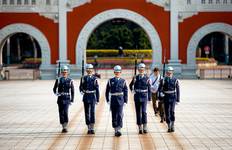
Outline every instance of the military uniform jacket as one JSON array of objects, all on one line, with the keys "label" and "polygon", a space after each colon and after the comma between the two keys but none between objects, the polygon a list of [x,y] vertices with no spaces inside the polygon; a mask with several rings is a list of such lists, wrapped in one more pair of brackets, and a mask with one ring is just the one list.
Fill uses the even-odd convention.
[{"label": "military uniform jacket", "polygon": [[135,102],[139,102],[150,101],[151,99],[151,85],[149,77],[146,75],[140,76],[142,75],[136,75],[133,79],[130,84],[130,88],[132,92],[134,89],[135,95],[134,93],[134,98]]},{"label": "military uniform jacket", "polygon": [[159,94],[160,96],[162,92],[164,95],[163,99],[165,103],[166,102],[172,102],[174,101],[179,102],[180,100],[180,94],[179,83],[178,79],[174,78],[176,77],[169,78],[171,77],[165,77],[161,80],[159,88],[158,92],[159,90]]},{"label": "military uniform jacket", "polygon": [[110,102],[110,105],[113,106],[124,105],[122,104],[127,103],[128,99],[128,89],[126,83],[126,81],[124,79],[120,78],[114,78],[116,77],[109,79],[108,83],[107,84],[105,95],[107,103],[108,102]]},{"label": "military uniform jacket", "polygon": [[71,78],[67,77],[68,78],[62,77],[60,77],[56,79],[55,84],[53,88],[53,92],[58,95],[58,98],[57,103],[60,104],[69,104],[69,103],[74,101],[74,87],[73,80]]},{"label": "military uniform jacket", "polygon": [[83,98],[83,102],[92,103],[100,102],[99,101],[99,85],[97,81],[97,78],[96,77],[92,75],[90,76],[91,75],[87,75],[83,77],[82,76],[79,88],[80,92],[84,93]]}]

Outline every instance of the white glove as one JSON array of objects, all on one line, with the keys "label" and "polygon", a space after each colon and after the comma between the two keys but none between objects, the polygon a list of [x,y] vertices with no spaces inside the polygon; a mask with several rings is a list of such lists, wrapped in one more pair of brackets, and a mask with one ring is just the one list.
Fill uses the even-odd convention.
[{"label": "white glove", "polygon": [[100,104],[98,103],[100,102],[96,102],[96,105]]},{"label": "white glove", "polygon": [[180,103],[178,102],[174,103],[177,105]]},{"label": "white glove", "polygon": [[110,105],[110,102],[107,102],[108,105]]},{"label": "white glove", "polygon": [[126,104],[128,103],[124,103],[124,106],[128,105]]},{"label": "white glove", "polygon": [[60,96],[60,94],[58,93],[53,93],[57,96]]},{"label": "white glove", "polygon": [[85,94],[83,92],[79,92],[83,95]]}]

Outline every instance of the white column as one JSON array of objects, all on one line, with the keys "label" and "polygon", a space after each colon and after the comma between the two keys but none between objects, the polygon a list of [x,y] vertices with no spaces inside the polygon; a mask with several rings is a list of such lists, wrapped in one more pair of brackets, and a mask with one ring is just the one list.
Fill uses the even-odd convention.
[{"label": "white column", "polygon": [[228,35],[225,34],[225,44],[224,42],[225,46],[224,44],[225,50],[224,48],[225,54],[225,63],[228,64],[229,62],[229,39]]},{"label": "white column", "polygon": [[7,40],[7,64],[10,64],[10,36]]},{"label": "white column", "polygon": [[20,40],[18,36],[17,38],[17,49],[18,61],[22,60],[21,59],[21,53]]},{"label": "white column", "polygon": [[59,60],[63,62],[66,62],[67,60],[67,22],[66,5],[66,0],[59,0]]},{"label": "white column", "polygon": [[171,23],[170,27],[171,27],[170,31],[171,51],[171,57],[170,62],[179,62],[179,51],[178,53],[179,48],[178,44],[179,40],[179,36],[178,35],[179,31],[178,24],[178,12],[175,8],[175,2],[173,1],[171,1],[171,8],[170,23]]},{"label": "white column", "polygon": [[176,8],[178,4],[174,3],[177,2],[173,0],[171,1],[170,2],[170,20],[170,33],[171,49],[171,56],[169,61],[169,65],[173,67],[174,67],[175,73],[176,75],[180,76],[181,72],[181,66],[179,58],[179,47],[178,42],[179,44],[179,38],[178,33],[179,35],[178,20],[178,12],[177,8]]}]

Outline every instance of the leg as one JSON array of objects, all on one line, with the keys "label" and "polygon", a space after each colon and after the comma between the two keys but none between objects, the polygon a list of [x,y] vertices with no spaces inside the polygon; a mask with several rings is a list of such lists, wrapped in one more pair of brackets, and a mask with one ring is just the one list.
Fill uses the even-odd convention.
[{"label": "leg", "polygon": [[161,120],[160,122],[163,123],[164,119],[164,106],[163,102],[159,102],[158,105],[160,106],[158,106]]},{"label": "leg", "polygon": [[111,106],[112,118],[112,127],[115,128],[118,126],[117,121],[117,107],[119,106]]},{"label": "leg", "polygon": [[123,104],[122,106],[118,106],[117,113],[117,122],[118,126],[117,127],[116,126],[117,130],[115,135],[119,137],[120,135],[121,137],[121,131],[120,131],[123,125]]},{"label": "leg", "polygon": [[171,128],[170,123],[171,122],[170,119],[170,103],[169,102],[165,102],[164,104],[165,108],[165,113],[166,117],[165,115],[167,126],[168,124],[168,132],[171,132]]},{"label": "leg", "polygon": [[60,124],[64,124],[65,120],[64,122],[64,108],[63,104],[58,104],[59,115],[60,123]]},{"label": "leg", "polygon": [[142,108],[141,107],[141,103],[139,102],[135,102],[136,116],[137,123],[139,130],[139,134],[142,134],[142,127],[141,124],[142,126],[141,112]]},{"label": "leg", "polygon": [[175,128],[174,130],[175,115],[175,102],[176,101],[172,102],[170,106],[171,106],[170,110],[170,114],[171,126],[171,132],[174,132]]},{"label": "leg", "polygon": [[95,120],[95,103],[91,103],[90,106],[91,110],[90,108],[90,122],[91,130],[91,134],[95,134],[94,128]]},{"label": "leg", "polygon": [[135,102],[136,115],[137,125],[141,125],[142,124],[141,111],[142,110],[141,107],[141,103],[139,102]]},{"label": "leg", "polygon": [[85,116],[86,125],[90,125],[90,104],[86,102],[84,102],[84,106]]},{"label": "leg", "polygon": [[142,103],[142,117],[143,131],[145,133],[147,133],[147,111],[146,113],[147,109],[147,101],[143,102]]},{"label": "leg", "polygon": [[158,110],[156,102],[157,100],[157,93],[152,93],[152,101],[153,105],[154,113],[157,114]]}]

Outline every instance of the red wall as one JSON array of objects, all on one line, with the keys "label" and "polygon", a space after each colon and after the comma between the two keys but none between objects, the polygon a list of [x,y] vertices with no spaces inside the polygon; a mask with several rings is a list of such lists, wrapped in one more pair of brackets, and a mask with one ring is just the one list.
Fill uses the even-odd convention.
[{"label": "red wall", "polygon": [[58,60],[58,24],[53,22],[53,20],[43,17],[38,14],[34,13],[0,13],[0,29],[8,25],[16,23],[22,23],[29,24],[35,27],[41,31],[46,37],[50,45],[51,51],[51,62],[52,64],[56,64],[56,60]]},{"label": "red wall", "polygon": [[210,23],[214,23],[218,22],[230,24],[232,25],[232,13],[230,12],[213,13],[207,12],[201,12],[203,13],[199,13],[199,14],[192,17],[184,20],[183,22],[179,24],[179,49],[180,47],[179,57],[182,61],[182,63],[187,63],[187,47],[190,40],[193,34],[200,28],[205,25]]},{"label": "red wall", "polygon": [[[158,33],[160,37],[163,49],[165,49],[169,50],[170,46],[170,39],[169,41],[170,30],[169,23],[170,25],[169,18],[169,12],[166,11],[162,8],[149,3],[145,2],[145,0],[96,0],[92,1],[92,2],[73,9],[73,11],[68,13],[68,47],[68,59],[71,60],[71,63],[75,63],[75,48],[77,40],[79,33],[84,26],[88,21],[89,20],[97,14],[107,10],[114,9],[126,9],[137,12],[147,18],[154,26]],[[167,55],[169,59],[169,57],[170,53],[168,50]]]}]

